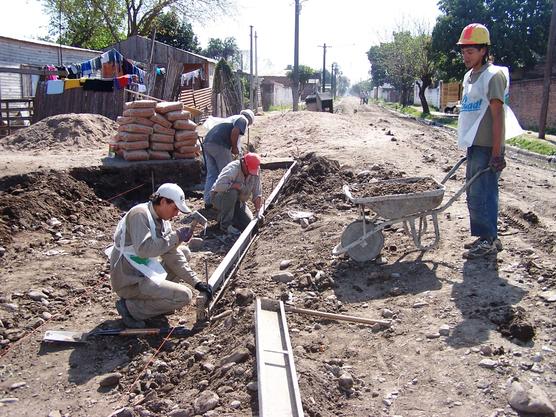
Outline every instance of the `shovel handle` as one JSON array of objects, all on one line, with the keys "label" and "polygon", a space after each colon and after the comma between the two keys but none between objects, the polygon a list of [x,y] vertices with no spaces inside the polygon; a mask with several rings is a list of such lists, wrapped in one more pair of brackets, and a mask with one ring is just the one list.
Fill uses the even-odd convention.
[{"label": "shovel handle", "polygon": [[174,336],[188,336],[192,334],[191,330],[180,326],[181,327],[161,328],[155,328],[133,329],[112,329],[100,330],[92,333],[88,336],[142,336],[155,335],[166,336],[170,334]]}]

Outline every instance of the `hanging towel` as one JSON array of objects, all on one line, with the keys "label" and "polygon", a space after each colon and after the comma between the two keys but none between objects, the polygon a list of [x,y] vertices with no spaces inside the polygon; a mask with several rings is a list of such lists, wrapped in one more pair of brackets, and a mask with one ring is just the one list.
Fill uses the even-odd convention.
[{"label": "hanging towel", "polygon": [[46,94],[59,94],[63,93],[64,89],[64,80],[48,80],[47,83],[47,87]]},{"label": "hanging towel", "polygon": [[83,90],[94,91],[108,92],[112,92],[114,88],[114,84],[112,80],[87,79],[83,85]]},{"label": "hanging towel", "polygon": [[[45,78],[45,80],[57,80],[58,78],[57,74],[53,74],[55,75],[47,75]],[[52,65],[46,65],[45,68],[49,71],[57,71],[56,67]]]},{"label": "hanging towel", "polygon": [[122,64],[123,73],[126,74],[133,74],[133,65],[129,60],[125,59],[123,59]]},{"label": "hanging towel", "polygon": [[66,79],[64,83],[64,90],[66,90],[76,88],[81,88],[80,80],[78,79]]},{"label": "hanging towel", "polygon": [[81,65],[81,71],[84,76],[86,75],[90,75],[92,72],[92,63],[90,59],[89,61],[82,62]]}]

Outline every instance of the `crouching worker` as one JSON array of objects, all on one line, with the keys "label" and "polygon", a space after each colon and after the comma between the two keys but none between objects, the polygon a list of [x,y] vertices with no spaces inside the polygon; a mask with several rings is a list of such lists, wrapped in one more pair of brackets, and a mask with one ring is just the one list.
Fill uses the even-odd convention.
[{"label": "crouching worker", "polygon": [[233,161],[226,165],[219,175],[211,190],[211,199],[215,207],[218,211],[218,221],[223,232],[231,234],[237,234],[246,228],[249,223],[253,220],[253,216],[246,203],[251,196],[259,220],[263,222],[264,218],[261,212],[262,198],[260,175],[260,156],[254,153],[248,153],[238,160]]},{"label": "crouching worker", "polygon": [[126,327],[139,328],[146,326],[144,320],[158,316],[169,314],[191,302],[193,297],[192,290],[187,286],[176,281],[184,281],[203,294],[210,300],[212,296],[212,288],[207,284],[200,281],[194,271],[189,267],[185,254],[178,246],[183,242],[189,242],[194,231],[187,226],[173,231],[169,220],[177,216],[179,212],[186,213],[190,211],[185,202],[184,191],[176,184],[167,183],[160,186],[147,203],[138,204],[128,211],[118,224],[114,236],[114,244],[106,252],[110,259],[110,275],[112,288],[121,298],[116,303],[116,308]]}]

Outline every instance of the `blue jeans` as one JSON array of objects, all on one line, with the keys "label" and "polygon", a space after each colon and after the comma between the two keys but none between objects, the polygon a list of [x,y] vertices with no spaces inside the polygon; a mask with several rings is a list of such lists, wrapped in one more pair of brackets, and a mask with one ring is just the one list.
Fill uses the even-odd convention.
[{"label": "blue jeans", "polygon": [[218,145],[209,143],[204,145],[203,148],[206,166],[206,178],[204,192],[204,200],[205,204],[210,204],[210,192],[215,182],[223,168],[232,161],[232,156],[231,149]]},{"label": "blue jeans", "polygon": [[[498,192],[498,181],[500,173],[495,173],[489,170],[478,177],[467,191],[467,204],[470,217],[470,223],[471,235],[483,238],[493,239],[497,238],[498,203],[499,205]],[[472,146],[467,149],[467,158],[466,181],[469,181],[474,174],[489,166],[489,164],[492,154],[492,147]]]}]

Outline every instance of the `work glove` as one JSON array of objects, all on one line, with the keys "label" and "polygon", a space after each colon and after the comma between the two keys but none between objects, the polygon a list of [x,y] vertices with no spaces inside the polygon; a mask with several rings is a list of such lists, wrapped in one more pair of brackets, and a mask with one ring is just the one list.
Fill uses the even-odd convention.
[{"label": "work glove", "polygon": [[500,172],[506,167],[506,163],[504,157],[502,156],[494,156],[496,157],[492,157],[489,163],[489,166],[493,173],[494,172]]},{"label": "work glove", "polygon": [[193,234],[193,230],[190,227],[186,226],[176,230],[176,233],[180,242],[188,242],[191,238]]},{"label": "work glove", "polygon": [[257,216],[258,223],[259,225],[263,225],[265,221],[265,216],[261,213],[260,212]]},{"label": "work glove", "polygon": [[206,298],[207,296],[208,301],[211,301],[213,298],[213,290],[211,286],[207,283],[202,282],[198,282],[195,286],[195,289],[200,292],[205,294]]}]

